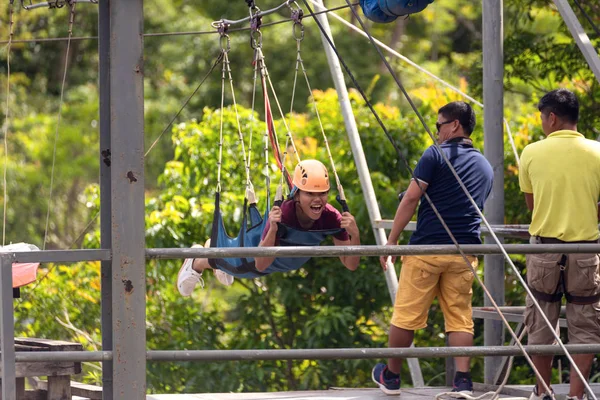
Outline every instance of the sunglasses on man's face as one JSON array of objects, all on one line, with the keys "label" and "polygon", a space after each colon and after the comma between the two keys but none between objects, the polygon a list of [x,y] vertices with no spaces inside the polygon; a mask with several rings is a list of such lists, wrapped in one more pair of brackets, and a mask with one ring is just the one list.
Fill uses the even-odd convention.
[{"label": "sunglasses on man's face", "polygon": [[449,120],[451,121],[440,122],[436,122],[435,126],[436,126],[438,133],[440,130],[442,125],[448,124],[453,122],[456,120]]}]

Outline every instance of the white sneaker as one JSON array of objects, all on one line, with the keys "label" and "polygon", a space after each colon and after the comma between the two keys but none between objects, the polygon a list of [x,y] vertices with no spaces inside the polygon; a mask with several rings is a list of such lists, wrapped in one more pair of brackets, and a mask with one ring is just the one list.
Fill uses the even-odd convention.
[{"label": "white sneaker", "polygon": [[[177,287],[181,295],[186,297],[191,295],[193,291],[198,283],[204,288],[204,282],[202,278],[202,273],[197,272],[193,268],[193,264],[194,258],[185,259],[179,271],[177,281]],[[198,244],[192,246],[192,248],[202,247],[202,245],[196,245]]]},{"label": "white sneaker", "polygon": [[[537,386],[534,386],[533,392],[529,398],[529,400],[552,400],[553,396],[547,393],[540,395],[537,392]],[[552,389],[551,388],[553,394],[554,393]]]},{"label": "white sneaker", "polygon": [[[218,269],[213,269],[214,273],[215,276],[220,283],[224,285],[229,286],[233,284],[234,278],[234,277],[230,275],[225,272]],[[205,242],[204,247],[206,248],[210,248],[211,243],[211,239],[210,238]]]},{"label": "white sneaker", "polygon": [[222,284],[228,286],[232,285],[234,280],[234,277],[219,269],[214,269],[214,274],[218,281]]},{"label": "white sneaker", "polygon": [[580,399],[576,396],[571,397],[569,396],[566,397],[566,400],[588,400],[587,394],[584,394],[582,398]]}]

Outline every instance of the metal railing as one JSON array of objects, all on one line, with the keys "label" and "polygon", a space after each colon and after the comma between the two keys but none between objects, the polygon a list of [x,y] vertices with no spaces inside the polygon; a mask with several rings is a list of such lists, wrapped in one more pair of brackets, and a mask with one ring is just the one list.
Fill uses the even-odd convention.
[{"label": "metal railing", "polygon": [[[15,362],[70,361],[106,361],[112,359],[112,351],[78,352],[14,352],[14,313],[12,299],[12,263],[17,262],[53,262],[106,261],[111,259],[110,250],[71,250],[0,253],[0,285],[2,296],[2,309],[0,315],[2,381],[8,384],[15,381]],[[497,355],[502,356],[523,354],[517,348],[502,346],[463,347],[382,349],[306,349],[284,350],[207,350],[147,351],[146,356],[148,361],[207,361],[307,359],[365,359],[395,357],[441,357]],[[239,257],[293,257],[302,256],[325,257],[337,257],[346,255],[375,257],[384,256],[458,254],[457,248],[451,245],[367,246],[270,247],[252,248],[202,248],[184,249],[178,248],[146,249],[146,259],[218,258]],[[520,244],[504,246],[509,254],[562,253],[600,253],[600,244]],[[500,248],[496,245],[463,245],[463,250],[468,254],[500,254]],[[529,354],[563,354],[559,346],[525,346]],[[566,348],[575,354],[600,352],[600,345],[571,345]]]},{"label": "metal railing", "polygon": [[[522,351],[515,346],[480,346],[476,347],[424,347],[402,348],[351,348],[321,349],[245,350],[150,350],[146,352],[146,360],[158,362],[210,361],[214,362],[235,361],[291,360],[316,360],[361,359],[409,358],[443,358],[465,356],[473,357],[480,356],[523,356]],[[113,353],[109,351],[80,351],[46,352],[15,352],[15,362],[62,362],[109,361],[113,359]],[[529,355],[560,355],[564,353],[558,345],[532,345],[524,347]],[[572,354],[600,353],[600,344],[579,344],[575,345],[566,345],[567,350]]]}]

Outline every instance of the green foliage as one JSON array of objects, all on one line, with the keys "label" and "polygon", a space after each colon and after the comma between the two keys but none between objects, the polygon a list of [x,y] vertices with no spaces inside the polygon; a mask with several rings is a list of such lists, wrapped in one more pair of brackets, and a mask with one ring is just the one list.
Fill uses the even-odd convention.
[{"label": "green foliage", "polygon": [[[385,282],[371,269],[380,267],[370,262],[354,273],[345,270],[338,260],[321,259],[312,261],[300,270],[287,274],[275,274],[261,280],[236,281],[233,294],[227,296],[228,301],[211,299],[204,291],[194,294],[204,302],[219,302],[225,309],[225,323],[230,326],[226,334],[228,348],[309,348],[375,346],[381,345],[374,338],[384,339],[383,331],[374,325],[369,316],[387,302]],[[205,108],[202,120],[181,124],[174,131],[175,159],[168,163],[160,180],[164,188],[159,196],[148,200],[147,239],[148,247],[174,247],[203,241],[209,236],[216,182],[216,167],[221,117],[224,124],[224,137],[222,175],[222,209],[230,234],[239,229],[245,180],[241,147],[237,137],[236,113],[231,108],[213,111]],[[265,379],[242,380],[246,366],[240,365],[233,370],[220,372],[222,376],[229,376],[221,382],[220,391],[305,389],[330,385],[358,385],[368,377],[368,361],[357,362],[329,363],[258,362],[251,367],[253,371],[259,370]],[[345,134],[334,91],[315,95],[319,100],[319,107],[335,160],[347,160],[349,151],[343,138]],[[295,114],[288,119],[291,130],[295,133],[302,132],[302,138],[296,144],[303,158],[327,158],[317,120],[303,115]],[[352,187],[357,176],[352,163],[336,163],[351,206],[363,217],[358,224],[367,232],[368,218],[363,205],[356,201],[358,190]],[[265,124],[252,122],[250,110],[239,107],[242,132],[254,132],[254,146],[258,147]],[[253,181],[260,199],[265,198],[262,154],[252,156]],[[161,388],[174,387],[173,376],[164,372],[160,380]],[[280,179],[271,166],[270,173],[274,186]],[[204,387],[187,385],[184,390],[199,391]],[[172,268],[172,277],[176,274],[177,263],[168,263]],[[364,105],[357,105],[357,111],[364,113]],[[375,127],[366,127],[364,131],[372,131]],[[365,241],[373,241],[366,233]],[[163,276],[159,280],[174,279]],[[381,293],[373,297],[367,293]],[[400,121],[391,124],[399,127]],[[380,145],[374,139],[372,145]],[[346,373],[340,374],[341,367]]]},{"label": "green foliage", "polygon": [[[387,329],[392,310],[377,258],[365,258],[357,272],[346,271],[337,259],[313,259],[300,270],[256,280],[237,280],[232,287],[222,288],[206,273],[206,288],[185,299],[178,295],[174,283],[180,262],[149,260],[147,267],[147,342],[150,349],[211,349],[384,347],[387,343]],[[221,47],[216,35],[145,37],[144,97],[146,150],[159,139],[146,159],[146,247],[182,247],[204,242],[210,233],[215,198],[221,117],[223,121],[222,207],[228,232],[233,235],[239,229],[246,178],[235,110],[230,106],[221,111],[221,75],[218,67],[183,111],[172,130],[159,135],[211,67]],[[28,241],[42,246],[46,222],[60,89],[66,53],[66,42],[14,43],[11,48],[10,92],[6,99],[6,51],[0,51],[0,119],[7,130],[7,242]],[[506,114],[518,150],[542,136],[534,105],[544,92],[562,85],[577,91],[581,104],[581,131],[590,137],[598,136],[599,87],[558,16],[546,0],[505,1]],[[99,209],[97,41],[77,39],[71,43],[66,92],[57,144],[47,248],[99,247],[100,241],[94,218]],[[366,245],[374,243],[366,204],[331,81],[319,31],[311,18],[304,18],[306,34],[300,46],[313,93],[299,77],[292,104],[293,80],[297,49],[290,24],[277,24],[263,29],[263,52],[283,110],[293,110],[286,118],[302,158],[328,159],[310,95],[314,96],[342,184]],[[411,169],[431,141],[368,42],[332,19],[332,31],[339,51],[368,93],[401,154],[395,152],[357,91],[349,93],[382,216],[390,218],[397,207],[397,193],[407,187],[410,175],[403,156]],[[482,98],[481,3],[468,0],[438,0],[423,12],[389,25],[366,23],[376,37],[453,84]],[[370,385],[370,361],[282,361],[219,363],[148,363],[149,392],[183,392],[264,391]],[[91,350],[100,349],[100,266],[96,262],[71,265],[42,265],[41,280],[24,292],[16,307],[16,334],[72,340]],[[267,171],[273,192],[281,176],[272,164],[265,172],[263,151],[264,103],[257,99],[254,112],[247,108],[252,102],[253,53],[246,32],[231,32],[230,58],[237,101],[241,127],[247,155],[249,139],[253,135],[251,175],[261,206],[265,204]],[[239,7],[220,0],[190,1],[145,0],[145,32],[208,31],[211,20],[245,18],[247,9],[242,1]],[[395,58],[392,62],[430,128],[434,124],[437,109],[449,101],[462,99]],[[27,11],[18,8],[14,16],[16,40],[67,36],[68,9]],[[530,217],[518,188],[518,166],[507,139],[505,146],[506,224],[525,224]],[[443,346],[445,338],[439,305],[433,303],[427,328],[416,333],[417,346]],[[73,34],[77,36],[96,36],[97,7],[78,3]],[[525,297],[514,273],[506,272],[507,305],[522,305]],[[443,363],[433,360],[421,362],[427,383],[444,384]],[[530,368],[518,360],[510,382],[531,383]],[[0,4],[0,39],[8,38],[8,1]],[[82,380],[100,384],[99,365],[86,363]],[[481,150],[483,139],[482,113],[479,109],[475,143]],[[481,381],[482,359],[474,360],[473,375]],[[278,0],[260,0],[261,10],[281,4]],[[483,304],[482,289],[475,287],[474,305]],[[482,344],[482,323],[476,322],[476,344]],[[278,113],[276,126],[281,138],[287,133]],[[591,15],[599,15],[598,5],[584,2]],[[272,19],[289,18],[289,9],[283,8]],[[348,9],[337,13],[348,20],[354,19]],[[524,269],[524,257],[515,256],[517,267]],[[289,152],[286,167],[293,168],[294,156]],[[326,2],[329,7],[346,4],[339,0]],[[5,107],[7,99],[11,119],[6,120]],[[231,94],[225,93],[225,104],[231,104]]]}]

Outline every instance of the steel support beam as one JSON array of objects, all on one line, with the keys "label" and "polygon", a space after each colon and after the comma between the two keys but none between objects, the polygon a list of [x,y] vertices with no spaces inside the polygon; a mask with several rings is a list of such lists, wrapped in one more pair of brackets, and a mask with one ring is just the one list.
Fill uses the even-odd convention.
[{"label": "steel support beam", "polygon": [[596,78],[600,83],[600,59],[598,53],[591,43],[588,36],[579,21],[576,15],[567,0],[553,0],[556,6],[585,59]]},{"label": "steel support beam", "polygon": [[[110,123],[111,119],[110,94],[110,0],[100,0],[99,4],[98,17],[98,25],[99,79],[100,151],[100,223],[101,249],[111,249],[111,238],[111,150]],[[112,351],[113,347],[112,326],[112,260],[103,260],[101,264],[101,321],[102,349]],[[102,374],[103,400],[113,400],[113,365],[112,360],[104,360],[102,364]]]},{"label": "steel support beam", "polygon": [[110,23],[109,53],[110,57],[109,80],[110,121],[111,149],[111,206],[112,290],[113,364],[113,399],[144,400],[146,395],[146,338],[145,299],[146,287],[145,282],[144,161],[143,34],[143,0],[123,1],[111,1],[109,9]]},{"label": "steel support beam", "polygon": [[[491,1],[483,0],[483,79],[484,101],[484,154],[492,166],[494,175],[494,182],[491,194],[484,207],[486,217],[490,224],[504,224],[504,159],[503,110],[504,90],[503,86],[504,70],[503,47],[503,0]],[[499,306],[504,304],[504,271],[505,259],[499,255],[489,255],[484,257],[484,276],[485,282],[493,298]],[[484,320],[484,344],[488,346],[501,345],[504,339],[504,327],[500,321],[490,320]],[[493,358],[485,358],[485,383],[492,383],[497,371],[500,360]],[[485,237],[485,244],[495,243],[493,238]],[[490,300],[485,296],[483,305],[491,305]]]},{"label": "steel support beam", "polygon": [[[353,112],[340,62],[323,31],[321,37],[336,90],[351,148],[360,181],[362,191],[372,226],[376,220],[381,220],[381,216],[365,155]],[[390,261],[387,269],[384,273],[392,304],[394,302],[398,288],[398,280],[395,268]],[[414,359],[407,359],[414,387],[419,387],[425,386],[418,360]],[[327,15],[319,13],[316,17],[331,42],[334,43]],[[384,245],[388,242],[385,230],[373,227],[376,244]],[[313,0],[319,9],[324,9],[323,0]]]},{"label": "steel support beam", "polygon": [[[377,200],[368,167],[361,140],[356,123],[344,78],[344,74],[337,56],[331,47],[327,39],[322,32],[321,36],[334,84],[337,92],[341,110],[358,174],[365,202],[372,225],[376,221],[381,220],[381,216]],[[388,268],[385,274],[388,288],[392,302],[394,301],[398,285],[398,279],[394,268]],[[324,29],[332,43],[334,43],[328,19],[326,14],[320,14],[315,16]],[[375,238],[377,245],[384,245],[387,241],[387,237],[384,229],[378,228],[373,228]],[[317,10],[325,10],[322,0],[310,0],[317,5]]]},{"label": "steel support beam", "polygon": [[82,261],[99,261],[110,260],[110,250],[94,249],[78,249],[74,250],[48,250],[40,251],[18,252],[11,253],[14,258],[14,262],[21,263],[37,262],[44,263],[74,263]]},{"label": "steel support beam", "polygon": [[0,284],[2,307],[0,314],[0,349],[1,353],[0,357],[2,370],[0,375],[1,379],[1,399],[6,400],[16,400],[16,372],[15,357],[14,334],[14,323],[12,265],[14,259],[12,255],[8,253],[4,253],[0,255]]}]

